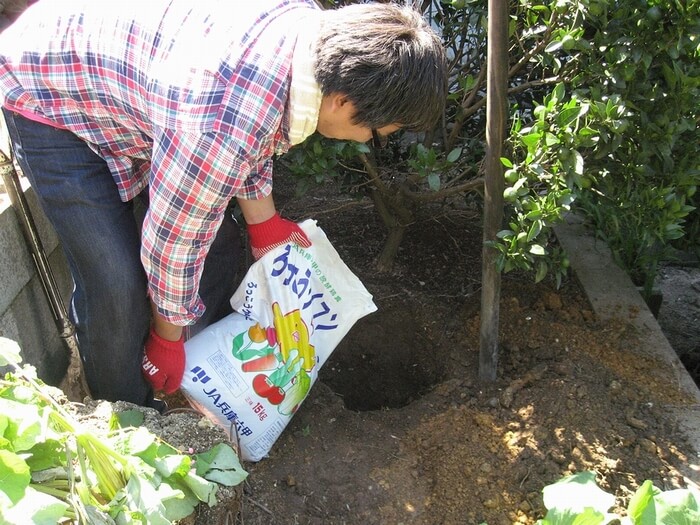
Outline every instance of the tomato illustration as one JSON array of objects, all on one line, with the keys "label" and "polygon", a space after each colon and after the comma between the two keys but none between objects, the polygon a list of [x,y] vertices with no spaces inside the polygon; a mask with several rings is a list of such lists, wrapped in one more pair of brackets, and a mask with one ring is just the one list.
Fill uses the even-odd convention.
[{"label": "tomato illustration", "polygon": [[281,388],[277,387],[273,387],[270,391],[267,396],[268,401],[274,405],[278,405],[284,400],[285,396],[285,392]]},{"label": "tomato illustration", "polygon": [[268,394],[274,386],[270,384],[268,380],[268,376],[264,374],[258,374],[253,378],[252,385],[255,392],[261,397],[266,398]]},{"label": "tomato illustration", "polygon": [[272,405],[278,405],[285,399],[285,393],[283,389],[278,386],[271,383],[267,375],[263,374],[258,374],[253,379],[252,383],[253,389],[259,396],[268,400]]}]

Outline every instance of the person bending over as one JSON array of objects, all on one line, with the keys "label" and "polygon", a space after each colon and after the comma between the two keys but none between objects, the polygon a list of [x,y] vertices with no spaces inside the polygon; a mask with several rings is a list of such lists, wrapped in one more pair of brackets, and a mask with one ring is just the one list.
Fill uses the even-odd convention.
[{"label": "person bending over", "polygon": [[[75,325],[84,372],[92,398],[164,408],[154,392],[174,393],[183,380],[185,327],[190,335],[226,314],[235,286],[237,262],[241,256],[240,236],[230,208],[237,203],[242,213],[252,253],[256,260],[273,248],[287,242],[310,245],[299,226],[277,214],[271,192],[273,159],[316,131],[325,137],[363,142],[401,129],[424,130],[433,127],[443,110],[447,90],[445,54],[439,38],[416,10],[392,4],[363,4],[322,11],[313,0],[161,0],[109,2],[54,0],[32,4],[0,37],[0,98],[14,157],[33,187],[64,248],[74,282],[70,313]],[[146,214],[133,213],[140,206]]]}]

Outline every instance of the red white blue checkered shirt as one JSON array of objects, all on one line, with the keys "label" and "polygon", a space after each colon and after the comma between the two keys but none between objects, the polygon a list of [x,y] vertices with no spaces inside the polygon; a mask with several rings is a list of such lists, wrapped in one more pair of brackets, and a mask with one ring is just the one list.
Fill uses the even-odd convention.
[{"label": "red white blue checkered shirt", "polygon": [[31,118],[72,131],[86,141],[109,165],[123,201],[131,200],[148,185],[150,203],[142,234],[142,258],[149,280],[149,293],[161,312],[173,324],[193,323],[205,309],[197,292],[204,260],[231,198],[260,199],[272,191],[272,157],[290,148],[287,136],[290,71],[300,9],[319,9],[312,0],[123,0],[119,2],[51,0],[31,6],[21,19],[0,36],[0,94],[3,106]]}]

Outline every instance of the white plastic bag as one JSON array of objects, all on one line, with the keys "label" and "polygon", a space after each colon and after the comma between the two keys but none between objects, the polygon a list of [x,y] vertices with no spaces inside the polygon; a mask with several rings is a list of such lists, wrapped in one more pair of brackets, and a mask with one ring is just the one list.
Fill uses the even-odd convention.
[{"label": "white plastic bag", "polygon": [[313,244],[308,250],[292,244],[277,248],[253,264],[231,300],[234,313],[205,329],[186,343],[186,367],[181,389],[189,402],[209,418],[229,431],[235,424],[240,442],[242,460],[257,461],[265,457],[316,381],[320,367],[358,319],[376,310],[372,297],[359,280],[342,261],[323,232],[312,219],[299,224]]}]

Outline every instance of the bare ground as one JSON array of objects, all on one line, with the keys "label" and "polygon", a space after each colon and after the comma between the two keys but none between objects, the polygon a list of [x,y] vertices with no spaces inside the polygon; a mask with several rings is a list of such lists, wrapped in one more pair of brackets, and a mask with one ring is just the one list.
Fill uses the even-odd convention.
[{"label": "bare ground", "polygon": [[665,407],[688,405],[694,401],[676,387],[677,380],[667,366],[634,352],[639,341],[627,318],[604,324],[596,318],[573,275],[559,290],[550,281],[534,285],[531,276],[505,274],[502,285],[498,380],[486,384],[478,378],[481,234],[479,213],[468,212],[432,217],[411,227],[392,272],[379,275],[372,264],[384,236],[368,201],[355,202],[322,190],[301,200],[279,199],[283,213],[294,219],[316,218],[341,255],[373,295],[380,310],[357,323],[321,370],[319,381],[266,460],[251,465],[240,517],[245,524],[529,524],[544,516],[541,488],[565,475],[584,470],[596,470],[601,487],[617,496],[621,508],[645,478],[664,490],[684,486],[698,473],[687,468],[698,463],[696,454]]},{"label": "bare ground", "polygon": [[697,384],[700,379],[700,266],[696,258],[688,257],[662,267],[655,282],[663,297],[657,319],[664,333],[686,368],[695,379]]},{"label": "bare ground", "polygon": [[[316,218],[342,257],[374,296],[379,311],[359,321],[326,362],[311,393],[265,460],[244,465],[250,473],[235,513],[230,499],[225,513],[201,515],[197,523],[286,524],[468,524],[532,524],[545,513],[540,490],[565,475],[593,469],[602,488],[616,495],[620,511],[634,491],[647,478],[664,491],[698,482],[698,457],[667,407],[691,407],[693,397],[678,388],[675,375],[666,365],[635,352],[640,340],[627,318],[604,323],[597,319],[573,275],[558,290],[551,281],[535,284],[530,276],[504,274],[500,310],[499,377],[492,383],[478,379],[481,251],[480,214],[475,210],[436,216],[411,226],[392,272],[379,274],[372,265],[384,237],[369,201],[354,201],[324,189],[300,199],[291,199],[291,192],[277,197],[282,213],[293,219]],[[683,319],[690,323],[681,338],[697,348],[697,273],[687,270],[681,277],[668,268],[665,301],[660,316],[670,331]],[[203,422],[189,417],[164,438],[200,450],[212,445],[197,440]],[[167,399],[174,408],[187,406],[178,395]],[[200,439],[210,440],[209,430]]]}]

